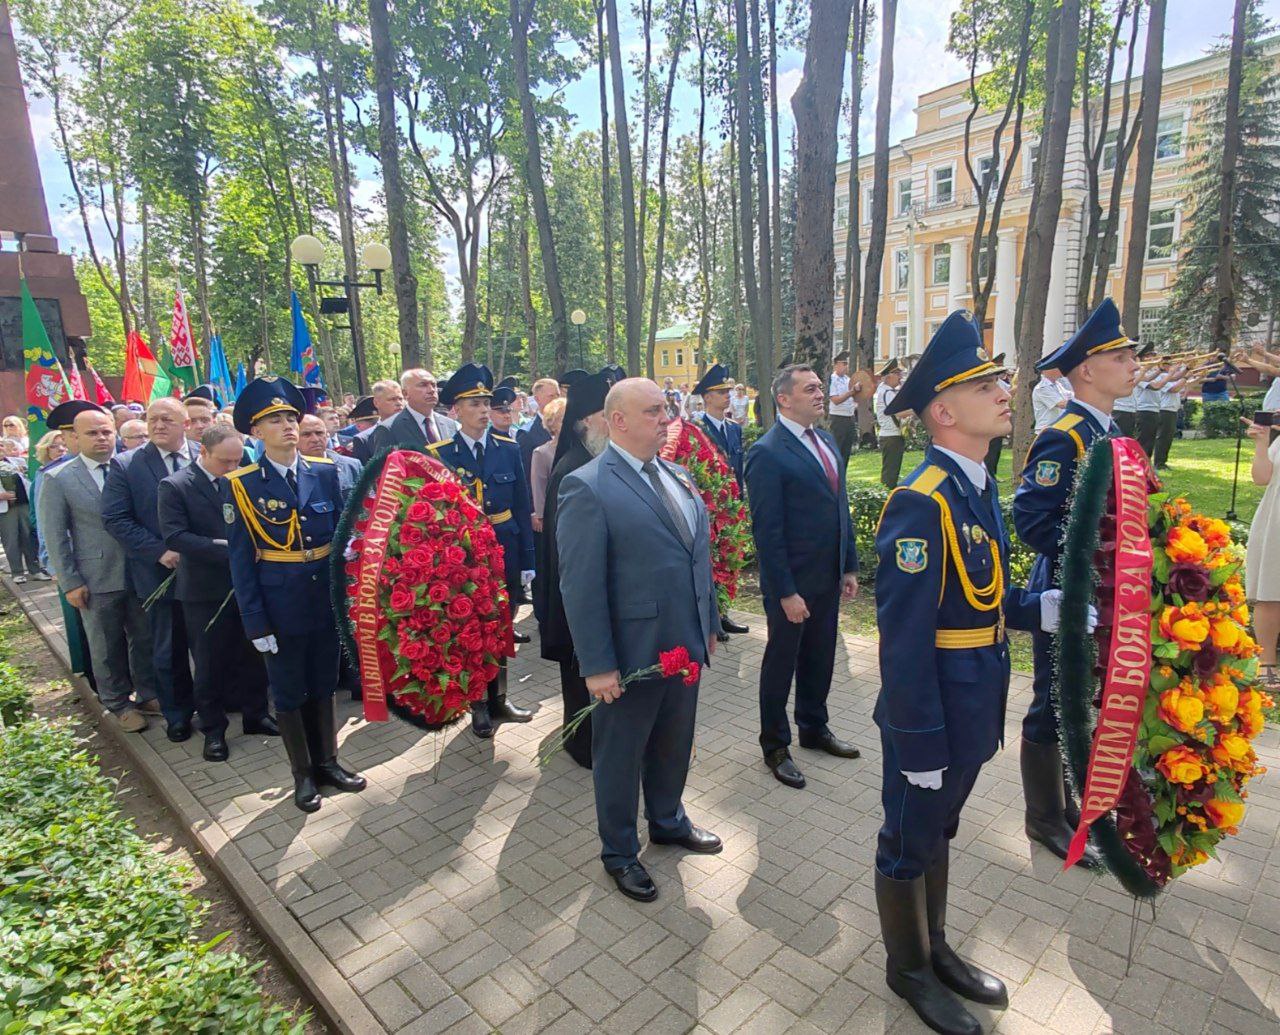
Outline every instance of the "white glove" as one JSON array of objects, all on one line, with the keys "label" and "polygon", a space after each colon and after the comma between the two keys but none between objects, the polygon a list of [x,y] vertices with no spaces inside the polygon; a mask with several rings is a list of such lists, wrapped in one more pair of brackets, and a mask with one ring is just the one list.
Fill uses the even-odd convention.
[{"label": "white glove", "polygon": [[521,573],[521,582],[526,591],[529,589],[535,576],[535,571],[531,570],[523,570]]},{"label": "white glove", "polygon": [[345,561],[349,562],[355,560],[359,555],[354,543],[354,541],[348,543],[348,545],[344,551],[343,556]]},{"label": "white glove", "polygon": [[941,788],[944,769],[924,772],[914,772],[902,771],[909,784],[923,789],[936,790]]},{"label": "white glove", "polygon": [[[1041,615],[1041,629],[1047,633],[1055,633],[1059,630],[1061,619],[1061,612],[1062,590],[1054,588],[1042,592],[1040,599]],[[1091,633],[1096,629],[1098,618],[1097,609],[1091,604],[1087,606],[1086,623],[1086,632]]]},{"label": "white glove", "polygon": [[254,639],[252,642],[254,647],[261,653],[277,653],[279,649],[275,635],[269,635],[265,637]]}]

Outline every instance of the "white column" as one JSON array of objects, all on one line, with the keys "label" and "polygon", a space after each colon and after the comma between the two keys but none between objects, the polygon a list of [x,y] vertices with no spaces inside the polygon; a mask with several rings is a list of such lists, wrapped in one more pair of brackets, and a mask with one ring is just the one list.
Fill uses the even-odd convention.
[{"label": "white column", "polygon": [[1043,354],[1047,355],[1058,348],[1066,338],[1066,274],[1068,247],[1071,227],[1060,222],[1055,235],[1045,316]]},{"label": "white column", "polygon": [[1019,230],[1015,227],[999,229],[996,258],[996,276],[995,281],[996,309],[994,321],[993,353],[1003,352],[1016,356],[1015,330],[1017,249]]},{"label": "white column", "polygon": [[960,307],[960,299],[967,297],[969,293],[967,289],[968,267],[967,247],[969,242],[968,237],[958,237],[950,240],[950,274],[948,283],[947,308],[949,313]]},{"label": "white column", "polygon": [[916,243],[911,246],[910,257],[910,275],[908,313],[908,354],[922,352],[927,342],[924,330],[925,292],[925,254],[927,246]]}]

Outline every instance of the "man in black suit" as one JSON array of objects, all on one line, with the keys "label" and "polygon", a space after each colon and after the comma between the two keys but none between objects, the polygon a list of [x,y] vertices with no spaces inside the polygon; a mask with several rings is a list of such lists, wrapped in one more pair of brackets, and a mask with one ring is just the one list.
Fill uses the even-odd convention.
[{"label": "man in black suit", "polygon": [[771,387],[779,419],[747,452],[745,471],[768,633],[760,676],[761,743],[767,765],[781,783],[801,789],[806,781],[788,753],[791,735],[785,710],[793,677],[796,685],[795,717],[801,746],[848,758],[859,757],[858,749],[834,736],[828,726],[827,699],[832,678],[840,601],[852,599],[857,591],[857,555],[838,446],[829,434],[814,427],[824,414],[824,392],[816,371],[806,365],[788,365],[776,372]]},{"label": "man in black suit", "polygon": [[328,435],[326,422],[316,414],[304,414],[299,422],[298,433],[298,451],[304,456],[331,459],[337,467],[340,490],[344,501],[348,498],[362,472],[362,465],[353,458],[340,454],[326,446]]},{"label": "man in black suit", "polygon": [[370,437],[371,456],[393,447],[408,448],[421,448],[426,445],[450,440],[457,432],[458,424],[445,415],[435,412],[439,399],[439,392],[436,378],[428,371],[416,367],[401,374],[400,383],[406,405],[399,414],[375,428]]},{"label": "man in black suit", "polygon": [[224,761],[228,758],[226,709],[233,697],[241,710],[244,733],[277,736],[279,731],[267,708],[267,679],[262,657],[247,640],[231,588],[226,522],[220,495],[220,480],[241,464],[243,446],[241,434],[223,424],[215,424],[203,432],[198,460],[160,482],[156,493],[159,528],[166,547],[180,555],[174,593],[179,602],[195,659],[193,695],[199,726],[205,738],[203,757],[209,761]]},{"label": "man in black suit", "polygon": [[377,416],[378,422],[358,432],[351,441],[351,455],[362,463],[366,463],[377,451],[373,439],[382,425],[391,421],[404,409],[405,401],[400,384],[394,380],[382,380],[374,383],[371,388],[373,409]]},{"label": "man in black suit", "polygon": [[[148,444],[112,457],[102,493],[101,510],[105,530],[124,547],[130,583],[138,598],[145,603],[158,590],[180,562],[178,553],[166,547],[158,525],[157,488],[161,481],[192,463],[197,455],[185,438],[187,416],[182,403],[171,397],[154,400],[147,410]],[[146,611],[152,635],[153,661],[162,712],[167,724],[167,737],[174,742],[183,742],[191,736],[193,711],[192,682],[185,625],[172,586]]]}]

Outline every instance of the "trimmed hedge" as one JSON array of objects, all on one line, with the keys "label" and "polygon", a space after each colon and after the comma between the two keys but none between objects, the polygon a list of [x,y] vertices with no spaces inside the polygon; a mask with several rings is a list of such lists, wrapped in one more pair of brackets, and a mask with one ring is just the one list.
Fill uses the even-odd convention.
[{"label": "trimmed hedge", "polygon": [[[65,725],[36,718],[0,729],[0,1032],[126,1035],[134,1033],[302,1033],[306,1022],[266,999],[252,976],[259,967],[237,953],[214,951],[226,933],[202,944],[194,935],[207,906],[185,891],[186,867],[155,853],[116,804],[114,786]],[[19,696],[3,665],[0,683],[10,701]],[[29,697],[19,710],[30,715]]]}]

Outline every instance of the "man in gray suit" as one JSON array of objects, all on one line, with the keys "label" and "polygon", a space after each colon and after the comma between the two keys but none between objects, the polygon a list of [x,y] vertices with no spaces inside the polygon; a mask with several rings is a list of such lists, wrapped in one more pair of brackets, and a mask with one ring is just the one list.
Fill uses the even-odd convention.
[{"label": "man in gray suit", "polygon": [[660,652],[683,646],[692,660],[704,665],[714,652],[720,624],[711,570],[708,517],[685,469],[657,458],[669,425],[662,391],[649,379],[623,379],[608,392],[604,409],[611,444],[598,456],[563,479],[558,497],[557,536],[561,593],[580,669],[590,694],[604,703],[591,714],[593,775],[603,863],[623,894],[640,901],[653,901],[658,891],[638,858],[638,790],[643,786],[651,843],[678,845],[693,852],[714,853],[722,849],[721,839],[692,825],[681,803],[692,749],[698,685],[686,686],[680,676],[648,678],[623,686],[623,675],[657,664]]},{"label": "man in gray suit", "polygon": [[[124,547],[105,531],[101,514],[101,498],[108,464],[115,452],[116,432],[111,416],[99,409],[87,409],[76,415],[70,434],[78,446],[79,456],[45,473],[38,500],[38,519],[50,556],[50,567],[67,599],[81,613],[94,663],[94,673],[101,702],[127,732],[141,732],[149,725],[143,713],[160,714],[152,658],[152,640],[148,618],[128,579]],[[139,696],[136,702],[130,696],[135,687]]]},{"label": "man in gray suit", "polygon": [[439,397],[437,381],[430,372],[419,368],[407,370],[401,375],[400,382],[406,404],[404,409],[391,420],[377,426],[370,435],[370,456],[391,448],[420,448],[425,445],[449,440],[456,434],[458,425],[451,418],[435,412]]}]

